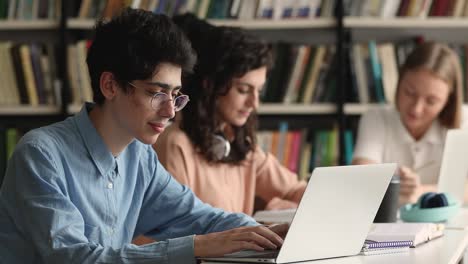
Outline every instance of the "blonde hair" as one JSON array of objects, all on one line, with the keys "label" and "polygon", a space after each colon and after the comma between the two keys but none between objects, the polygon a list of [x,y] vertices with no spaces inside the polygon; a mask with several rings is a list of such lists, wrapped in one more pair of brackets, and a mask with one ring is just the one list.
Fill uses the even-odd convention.
[{"label": "blonde hair", "polygon": [[459,128],[461,121],[462,93],[463,82],[462,78],[461,67],[459,59],[455,52],[445,44],[431,42],[427,42],[417,46],[410,54],[400,70],[400,77],[396,93],[396,106],[398,110],[398,96],[400,89],[400,84],[403,77],[408,71],[427,70],[437,77],[446,82],[449,86],[449,97],[443,109],[439,114],[440,123],[447,128]]}]

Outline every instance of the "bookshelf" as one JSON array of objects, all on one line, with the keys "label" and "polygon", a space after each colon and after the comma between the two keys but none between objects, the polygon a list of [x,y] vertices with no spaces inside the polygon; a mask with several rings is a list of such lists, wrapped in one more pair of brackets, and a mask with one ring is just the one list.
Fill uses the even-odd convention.
[{"label": "bookshelf", "polygon": [[[466,64],[466,45],[468,42],[464,36],[468,26],[468,13],[463,15],[455,16],[448,15],[442,16],[413,17],[396,15],[391,17],[371,16],[355,16],[348,13],[343,19],[344,31],[348,36],[348,40],[344,43],[347,48],[347,52],[351,58],[353,55],[352,46],[363,42],[365,46],[371,41],[375,42],[377,45],[391,43],[394,47],[397,58],[399,45],[403,45],[411,39],[417,38],[426,41],[436,41],[452,45],[453,44],[457,53],[459,53],[462,64]],[[374,101],[364,102],[353,100],[349,98],[353,85],[357,88],[362,87],[356,84],[352,85],[355,72],[352,64],[354,59],[350,59],[347,63],[346,67],[349,74],[346,80],[347,86],[342,88],[346,91],[347,96],[343,106],[343,113],[345,117],[345,127],[353,131],[357,132],[359,120],[361,115],[371,109],[380,105],[394,104],[387,101],[378,103]],[[464,80],[465,104],[467,101],[467,77],[466,75]],[[463,2],[466,11],[468,11],[468,1],[452,1],[455,2]],[[443,2],[434,0],[433,2]]]},{"label": "bookshelf", "polygon": [[[324,37],[312,40],[315,42],[325,42],[330,44],[335,42],[334,37],[335,20],[331,18],[318,18],[312,20],[306,19],[302,19],[286,21],[280,20],[273,21],[264,19],[259,19],[244,21],[229,19],[208,19],[210,23],[220,26],[230,26],[241,27],[261,36],[269,41],[290,41],[304,43],[309,43],[311,39],[305,39],[303,35],[315,35],[314,31],[328,31]],[[271,103],[265,103],[260,106],[258,113],[261,115],[280,115],[280,116],[297,114],[302,115],[306,114],[310,115],[331,114],[336,113],[336,106],[332,103],[323,103],[316,105],[293,104]],[[90,19],[68,18],[66,24],[68,30],[80,32],[90,32],[96,20]],[[79,109],[79,105],[74,104],[67,107],[69,113],[74,113]],[[285,31],[289,32],[285,36]]]},{"label": "bookshelf", "polygon": [[[82,1],[67,1],[67,5],[61,5],[61,18],[51,19],[17,20],[0,20],[0,41],[12,40],[29,42],[38,39],[44,41],[50,39],[58,46],[57,57],[57,73],[60,77],[61,86],[57,95],[64,104],[34,106],[28,105],[0,105],[0,128],[6,129],[18,123],[22,129],[26,123],[31,124],[31,128],[48,124],[62,119],[79,111],[81,107],[81,103],[72,103],[71,82],[67,75],[69,61],[66,55],[68,45],[82,39],[89,38],[95,22],[95,18],[76,18],[73,14]],[[300,44],[323,43],[327,45],[335,45],[336,20],[331,16],[323,18],[282,20],[258,19],[237,20],[231,19],[209,19],[210,23],[217,25],[242,27],[259,35],[268,41],[285,41]],[[265,127],[269,127],[277,129],[279,120],[284,120],[300,126],[315,124],[317,120],[331,120],[330,116],[335,116],[337,111],[337,105],[333,102],[319,104],[279,103],[268,103],[262,104],[258,111],[261,122],[265,123]]]},{"label": "bookshelf", "polygon": [[[0,158],[0,184],[6,166],[7,154],[13,150],[14,146],[23,133],[31,129],[62,120],[66,117],[62,107],[61,89],[63,78],[60,71],[61,66],[60,59],[61,32],[63,28],[60,18],[62,5],[60,0],[39,0],[37,1],[23,1],[20,6],[19,1],[2,1],[2,10],[7,12],[0,12]],[[44,8],[44,4],[48,4],[48,8]],[[22,79],[23,85],[18,81]]]},{"label": "bookshelf", "polygon": [[[351,47],[355,44],[362,44],[367,45],[370,41],[374,42],[378,46],[381,44],[391,44],[398,54],[398,45],[410,44],[410,51],[414,43],[414,39],[421,39],[425,41],[436,41],[453,45],[454,49],[460,57],[462,66],[466,64],[467,46],[468,42],[464,36],[464,34],[468,28],[468,17],[463,18],[432,17],[425,19],[404,17],[400,18],[383,19],[379,18],[369,17],[360,18],[356,17],[344,17],[344,29],[349,36],[349,41],[344,45]],[[372,103],[368,103],[344,102],[345,114],[354,115],[359,115],[366,111],[367,108],[372,107]],[[467,89],[466,91],[468,76],[463,72],[465,86],[464,90],[465,96],[465,102],[467,102]],[[348,71],[351,71],[352,65],[347,64]],[[349,92],[352,86],[348,85],[345,89]],[[352,51],[348,47],[348,51],[352,56]],[[348,78],[348,84],[354,81]]]},{"label": "bookshelf", "polygon": [[[294,45],[310,46],[311,53],[315,50],[316,46],[321,45],[325,46],[325,50],[324,54],[327,54],[329,47],[335,48],[337,41],[337,23],[335,17],[331,15],[324,17],[289,19],[244,19],[240,20],[234,19],[215,19],[209,18],[208,22],[218,26],[224,26],[241,27],[262,38],[271,43],[290,43]],[[337,124],[338,106],[335,100],[328,100],[315,102],[310,94],[309,99],[310,103],[299,103],[300,100],[294,100],[286,103],[282,96],[261,103],[257,113],[259,116],[259,126],[261,130],[278,130],[281,123],[287,122],[289,129],[297,131],[306,128],[313,130],[322,129],[335,129]],[[85,15],[80,17],[79,12],[80,8],[75,7],[74,11],[69,9],[67,13],[66,26],[67,44],[74,43],[89,35],[95,23],[95,19]],[[67,104],[67,113],[71,114],[79,111],[81,105],[78,103]],[[68,98],[73,97],[69,84],[66,89],[68,94]],[[264,90],[269,89],[268,83]],[[323,55],[324,62],[327,57]],[[293,49],[288,46],[287,49]],[[320,63],[318,63],[320,69]]]},{"label": "bookshelf", "polygon": [[[343,135],[346,129],[363,113],[379,104],[371,102],[363,103],[348,101],[347,97],[350,89],[349,64],[346,58],[351,44],[373,40],[380,42],[394,42],[416,36],[424,36],[427,40],[453,41],[457,43],[468,43],[464,38],[464,33],[468,27],[468,18],[442,16],[425,18],[405,17],[384,18],[349,14],[345,5],[355,1],[329,0],[326,5],[336,5],[335,12],[329,11],[327,15],[310,18],[278,19],[258,19],[253,17],[245,19],[218,19],[208,18],[209,22],[216,25],[242,27],[270,42],[286,42],[298,45],[324,45],[335,48],[336,64],[333,74],[336,81],[335,93],[332,100],[322,102],[302,103],[265,102],[259,107],[260,127],[277,129],[279,122],[286,121],[291,122],[291,127],[306,127],[319,128],[337,126],[341,149],[344,145]],[[81,103],[72,103],[71,84],[67,74],[68,60],[66,55],[68,44],[88,38],[95,23],[95,18],[86,17],[76,18],[82,1],[67,1],[67,5],[61,5],[61,19],[10,20],[0,20],[0,41],[13,40],[17,41],[50,40],[58,45],[57,74],[62,84],[58,94],[63,104],[32,107],[28,105],[8,106],[0,106],[0,128],[5,122],[10,124],[14,120],[25,122],[32,120],[39,120],[43,123],[65,117],[80,111]],[[340,164],[345,161],[340,156]],[[338,153],[345,153],[342,148]]]}]

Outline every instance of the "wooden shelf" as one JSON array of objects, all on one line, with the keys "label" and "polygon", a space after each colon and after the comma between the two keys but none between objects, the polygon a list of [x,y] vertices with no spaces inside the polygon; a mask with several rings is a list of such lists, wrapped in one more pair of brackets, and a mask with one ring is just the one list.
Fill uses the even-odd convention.
[{"label": "wooden shelf", "polygon": [[285,115],[314,114],[318,115],[323,114],[332,114],[336,113],[336,106],[330,103],[316,104],[292,104],[270,103],[263,103],[262,105],[261,103],[257,112],[261,115]]},{"label": "wooden shelf", "polygon": [[312,19],[296,19],[274,20],[268,19],[246,20],[231,20],[227,19],[211,20],[207,20],[211,23],[218,26],[224,26],[241,27],[247,29],[269,29],[273,30],[294,29],[322,28],[333,28],[336,24],[334,18],[314,18]]},{"label": "wooden shelf", "polygon": [[67,109],[67,113],[69,114],[73,114],[78,113],[81,109],[83,105],[84,104],[78,104],[80,105],[75,104],[71,104],[69,105],[68,105]]},{"label": "wooden shelf", "polygon": [[[260,115],[264,114],[275,115],[289,115],[294,114],[298,115],[309,114],[318,114],[316,115],[325,114],[334,114],[336,108],[334,104],[313,104],[309,105],[301,104],[292,104],[288,105],[284,104],[268,103],[262,103],[257,111]],[[67,110],[69,114],[73,114],[79,112],[81,109],[82,105],[68,105]]]},{"label": "wooden shelf", "polygon": [[90,30],[92,29],[96,22],[94,19],[79,19],[73,18],[67,20],[67,28],[70,29],[75,29]]},{"label": "wooden shelf", "polygon": [[344,19],[344,27],[351,28],[365,28],[369,29],[390,28],[458,28],[464,28],[468,29],[468,18],[439,17],[431,17],[422,19],[418,18],[411,18],[407,17],[397,18],[391,18],[387,19],[375,17],[348,17]]},{"label": "wooden shelf", "polygon": [[[336,108],[334,104],[313,104],[309,105],[301,104],[292,104],[288,105],[279,103],[264,103],[259,105],[260,106],[257,112],[261,115],[280,115],[303,114],[333,114],[336,112]],[[79,112],[81,109],[82,105],[68,105],[67,110],[68,114],[73,114]]]},{"label": "wooden shelf", "polygon": [[[468,18],[438,17],[432,17],[423,19],[406,17],[385,19],[376,17],[348,17],[344,19],[344,26],[350,28],[368,28],[372,29],[385,28],[468,28]],[[269,20],[265,19],[247,20],[217,19],[207,20],[212,24],[220,26],[227,26],[240,27],[253,30],[258,29],[285,30],[283,29],[332,28],[337,24],[333,18],[314,18],[312,19],[300,19],[278,20]],[[92,29],[95,23],[94,19],[69,19],[67,23],[69,29]],[[8,23],[15,27],[17,23],[23,23],[14,21],[1,23]],[[32,22],[25,21],[26,25]]]},{"label": "wooden shelf", "polygon": [[59,22],[55,20],[43,19],[39,20],[0,20],[0,30],[45,30],[58,29],[59,27]]},{"label": "wooden shelf", "polygon": [[370,104],[350,103],[346,103],[344,106],[344,113],[348,115],[360,115],[364,113],[373,108],[383,107],[389,105],[385,103],[384,104],[370,103]]},{"label": "wooden shelf", "polygon": [[[227,19],[207,20],[211,23],[218,26],[224,26],[241,27],[245,29],[255,30],[256,29],[282,30],[285,29],[294,29],[321,28],[331,28],[335,26],[335,20],[331,18],[329,19],[318,18],[316,19],[302,19],[280,20],[267,20],[263,19],[253,20],[237,20]],[[92,19],[68,19],[67,23],[68,29],[77,29],[88,30],[92,29],[96,21]]]},{"label": "wooden shelf", "polygon": [[47,115],[60,114],[61,110],[59,106],[33,106],[25,105],[7,106],[4,105],[0,106],[0,115]]}]

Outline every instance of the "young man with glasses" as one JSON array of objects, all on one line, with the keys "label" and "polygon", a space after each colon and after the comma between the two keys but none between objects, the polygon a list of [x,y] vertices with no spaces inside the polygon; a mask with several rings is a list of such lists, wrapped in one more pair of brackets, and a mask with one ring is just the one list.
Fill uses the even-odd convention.
[{"label": "young man with glasses", "polygon": [[[0,263],[195,263],[195,256],[217,256],[243,249],[261,250],[280,246],[287,227],[283,225],[269,228],[261,226],[245,215],[227,213],[204,204],[187,188],[177,183],[159,162],[151,146],[177,111],[181,110],[188,101],[188,97],[180,93],[182,72],[190,72],[195,62],[195,57],[189,43],[180,31],[167,17],[144,11],[128,9],[108,22],[102,21],[97,24],[94,39],[87,58],[95,102],[86,104],[78,114],[61,122],[29,132],[22,138],[10,160],[0,194]],[[131,238],[143,234],[161,241],[142,246],[130,245]]]}]

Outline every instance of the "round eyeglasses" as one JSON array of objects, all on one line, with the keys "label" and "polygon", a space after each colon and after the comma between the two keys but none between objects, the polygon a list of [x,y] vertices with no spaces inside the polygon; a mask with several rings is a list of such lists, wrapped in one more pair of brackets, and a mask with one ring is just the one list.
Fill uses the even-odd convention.
[{"label": "round eyeglasses", "polygon": [[[163,104],[169,101],[172,101],[172,104],[175,112],[182,110],[186,105],[189,101],[189,96],[187,95],[182,94],[179,92],[177,96],[173,99],[171,99],[171,96],[165,93],[159,92],[158,92],[153,95],[152,96],[151,101],[151,105],[152,109],[157,110],[159,110]],[[136,88],[141,88],[129,82],[128,83],[128,84]]]}]

